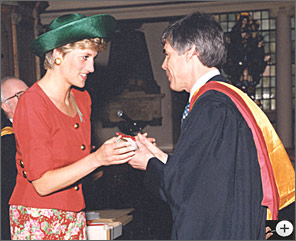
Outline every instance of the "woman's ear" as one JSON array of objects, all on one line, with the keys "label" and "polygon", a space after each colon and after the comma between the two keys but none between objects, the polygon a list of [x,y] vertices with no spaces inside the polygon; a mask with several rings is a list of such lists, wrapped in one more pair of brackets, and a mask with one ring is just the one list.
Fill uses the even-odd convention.
[{"label": "woman's ear", "polygon": [[62,53],[56,49],[53,50],[53,55],[54,59],[59,58],[61,58],[62,60],[63,56]]}]

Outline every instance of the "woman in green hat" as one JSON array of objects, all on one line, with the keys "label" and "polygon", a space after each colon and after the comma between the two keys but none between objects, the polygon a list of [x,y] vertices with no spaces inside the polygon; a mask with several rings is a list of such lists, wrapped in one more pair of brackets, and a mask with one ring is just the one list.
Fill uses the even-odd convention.
[{"label": "woman in green hat", "polygon": [[115,19],[109,15],[98,15],[87,17],[80,14],[68,14],[55,19],[50,25],[48,31],[40,36],[32,42],[31,47],[34,54],[45,57],[44,66],[47,71],[45,75],[28,89],[20,99],[15,114],[13,126],[15,131],[17,146],[16,163],[18,172],[17,177],[17,182],[10,200],[10,216],[12,239],[39,239],[50,240],[54,239],[69,240],[86,239],[86,221],[84,212],[85,204],[80,181],[84,177],[99,167],[125,163],[134,155],[134,148],[127,142],[116,142],[117,138],[113,137],[107,141],[95,152],[91,153],[90,130],[91,99],[87,91],[83,89],[88,74],[94,72],[94,59],[98,52],[103,51],[115,28]]}]

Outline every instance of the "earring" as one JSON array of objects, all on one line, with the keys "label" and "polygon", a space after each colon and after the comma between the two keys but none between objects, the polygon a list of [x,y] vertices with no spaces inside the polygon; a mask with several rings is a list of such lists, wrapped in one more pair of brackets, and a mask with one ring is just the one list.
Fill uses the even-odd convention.
[{"label": "earring", "polygon": [[62,59],[60,58],[56,58],[54,62],[56,65],[61,65],[62,61]]}]

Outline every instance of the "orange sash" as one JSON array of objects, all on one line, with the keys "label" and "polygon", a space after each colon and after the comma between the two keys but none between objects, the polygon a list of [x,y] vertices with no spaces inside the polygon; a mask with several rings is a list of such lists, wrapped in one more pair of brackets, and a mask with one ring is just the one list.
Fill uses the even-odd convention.
[{"label": "orange sash", "polygon": [[190,107],[190,112],[198,97],[209,90],[215,90],[226,94],[234,103],[244,118],[252,132],[254,141],[257,149],[258,159],[260,167],[263,192],[263,199],[261,204],[268,207],[267,218],[269,220],[271,219],[276,220],[278,217],[278,210],[282,209],[295,201],[295,172],[290,160],[283,145],[268,118],[260,108],[243,92],[232,85],[222,82],[218,82],[209,82],[196,91],[191,100]]}]

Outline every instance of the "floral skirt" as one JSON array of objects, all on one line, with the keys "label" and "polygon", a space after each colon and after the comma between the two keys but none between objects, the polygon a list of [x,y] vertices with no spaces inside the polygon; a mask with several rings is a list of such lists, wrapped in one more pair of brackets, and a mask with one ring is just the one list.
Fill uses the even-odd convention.
[{"label": "floral skirt", "polygon": [[10,215],[11,237],[12,240],[86,240],[86,220],[84,212],[72,212],[54,209],[48,209],[34,208],[26,207],[18,205],[10,205]]}]

